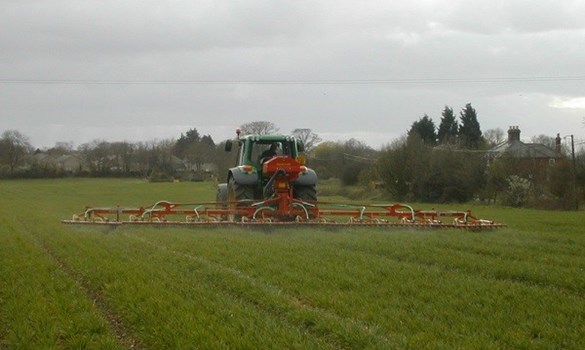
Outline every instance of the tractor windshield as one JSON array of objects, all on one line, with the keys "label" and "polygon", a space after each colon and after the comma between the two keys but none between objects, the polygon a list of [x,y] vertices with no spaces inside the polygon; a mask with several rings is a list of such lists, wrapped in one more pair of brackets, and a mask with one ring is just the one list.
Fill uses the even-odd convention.
[{"label": "tractor windshield", "polygon": [[250,161],[255,163],[259,166],[266,160],[271,158],[275,156],[294,156],[293,150],[294,144],[289,141],[276,142],[272,141],[256,141],[251,144],[249,156]]}]

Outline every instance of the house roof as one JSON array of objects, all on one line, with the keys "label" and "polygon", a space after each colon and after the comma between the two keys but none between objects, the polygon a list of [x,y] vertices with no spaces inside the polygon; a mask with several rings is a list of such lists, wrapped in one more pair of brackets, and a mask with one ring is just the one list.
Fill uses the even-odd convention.
[{"label": "house roof", "polygon": [[552,149],[542,144],[534,143],[525,143],[521,141],[517,140],[503,142],[499,144],[490,150],[491,153],[502,154],[507,153],[519,158],[557,158],[558,154]]}]

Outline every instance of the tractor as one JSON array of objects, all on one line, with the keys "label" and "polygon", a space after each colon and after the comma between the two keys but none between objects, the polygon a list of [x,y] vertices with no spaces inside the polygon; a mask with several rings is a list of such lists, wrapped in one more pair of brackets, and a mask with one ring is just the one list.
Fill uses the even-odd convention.
[{"label": "tractor", "polygon": [[228,170],[226,183],[222,183],[218,185],[216,201],[227,207],[230,203],[232,209],[245,206],[258,201],[268,201],[272,198],[288,199],[285,204],[274,201],[270,204],[275,208],[279,207],[280,217],[290,215],[289,219],[293,219],[292,212],[282,206],[291,206],[294,202],[312,205],[317,202],[317,194],[316,190],[317,176],[314,170],[307,167],[305,157],[301,154],[304,150],[304,144],[293,136],[277,135],[251,135],[241,136],[241,131],[237,129],[237,140],[228,140],[225,145],[225,152],[232,152],[235,146],[237,147],[236,156],[236,165]]}]

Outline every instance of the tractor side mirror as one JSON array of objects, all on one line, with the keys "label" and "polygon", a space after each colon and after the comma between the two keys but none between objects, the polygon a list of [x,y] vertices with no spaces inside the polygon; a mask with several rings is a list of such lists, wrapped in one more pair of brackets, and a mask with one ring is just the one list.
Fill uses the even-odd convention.
[{"label": "tractor side mirror", "polygon": [[297,146],[298,153],[299,152],[304,152],[305,150],[304,144],[300,141],[298,141]]},{"label": "tractor side mirror", "polygon": [[225,144],[225,151],[227,152],[231,152],[232,148],[232,142],[231,140],[227,140]]}]

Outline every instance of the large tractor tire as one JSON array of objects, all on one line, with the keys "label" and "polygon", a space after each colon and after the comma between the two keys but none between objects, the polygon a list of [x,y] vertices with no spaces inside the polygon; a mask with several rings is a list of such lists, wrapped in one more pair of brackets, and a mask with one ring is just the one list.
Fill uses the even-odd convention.
[{"label": "large tractor tire", "polygon": [[216,202],[220,203],[222,202],[226,202],[228,199],[228,190],[227,188],[228,184],[226,183],[220,183],[222,184],[218,184],[218,186],[216,196]]},{"label": "large tractor tire", "polygon": [[[226,183],[220,183],[222,184],[218,184],[216,196],[216,208],[219,209],[227,209],[228,207],[227,203],[228,199],[228,184]],[[228,219],[227,215],[221,215],[220,218],[222,220],[226,220]]]},{"label": "large tractor tire", "polygon": [[294,190],[294,197],[302,201],[309,202],[316,202],[317,200],[317,194],[315,185],[304,185],[300,186],[296,186]]},{"label": "large tractor tire", "polygon": [[[236,203],[239,201],[244,201],[248,200],[251,201],[255,199],[255,188],[250,185],[243,185],[236,182],[234,178],[230,178],[227,187],[227,192],[230,209],[236,210],[239,207],[243,207],[247,206],[252,203]],[[241,220],[241,215],[229,215],[227,220],[233,221],[237,221]]]},{"label": "large tractor tire", "polygon": [[[307,203],[315,203],[317,200],[316,185],[297,185],[294,189],[293,196],[297,199]],[[305,204],[302,204],[302,206],[307,208],[308,212],[308,218],[313,219],[316,217],[313,211],[308,208],[312,207]]]}]

